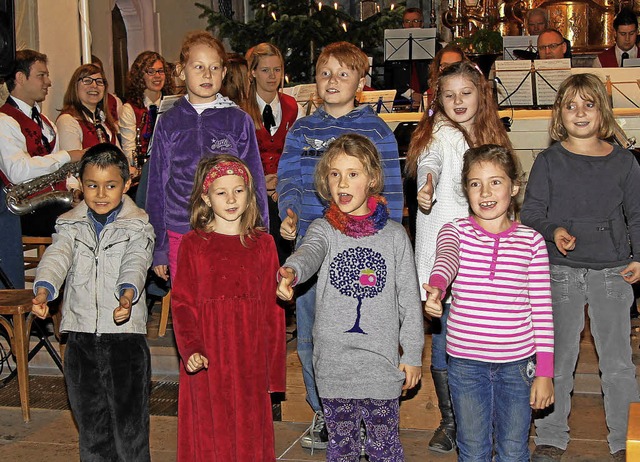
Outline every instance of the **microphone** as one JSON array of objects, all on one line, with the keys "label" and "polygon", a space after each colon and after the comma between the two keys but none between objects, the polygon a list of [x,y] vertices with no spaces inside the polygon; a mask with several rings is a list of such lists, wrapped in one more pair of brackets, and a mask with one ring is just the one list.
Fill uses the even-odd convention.
[{"label": "microphone", "polygon": [[511,117],[502,117],[501,120],[507,132],[511,132],[511,127],[513,123],[514,109],[510,99],[510,95],[509,92],[502,82],[498,76],[494,76],[493,80],[502,87],[506,95],[506,98],[508,102],[508,106],[510,107],[511,111]]}]

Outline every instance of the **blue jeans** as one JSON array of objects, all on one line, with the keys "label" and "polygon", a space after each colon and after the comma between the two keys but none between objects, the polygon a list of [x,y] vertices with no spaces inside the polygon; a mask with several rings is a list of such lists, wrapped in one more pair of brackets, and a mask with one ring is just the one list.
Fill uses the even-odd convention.
[{"label": "blue jeans", "polygon": [[[528,438],[531,423],[530,392],[536,370],[532,358],[506,363],[492,363],[449,357],[448,370],[449,385],[457,424],[457,443],[459,450],[459,462],[473,461],[494,462],[529,462]],[[493,441],[495,440],[495,459],[492,459]]]},{"label": "blue jeans", "polygon": [[297,351],[302,366],[303,378],[306,390],[307,397],[307,401],[315,412],[322,411],[315,380],[313,365],[313,339],[312,335],[315,318],[315,309],[316,287],[317,277],[315,276],[301,285],[296,286],[296,311],[297,333]]},{"label": "blue jeans", "polygon": [[432,322],[432,338],[431,361],[433,369],[447,371],[446,337],[447,327],[447,322],[450,310],[450,303],[445,303],[443,306],[443,313],[440,319],[434,318]]},{"label": "blue jeans", "polygon": [[555,344],[555,360],[554,375],[555,401],[553,412],[535,421],[537,437],[535,441],[537,445],[552,445],[566,450],[569,440],[568,418],[571,408],[571,394],[574,384],[574,373],[579,352],[580,336],[584,326],[584,307],[587,303],[591,330],[598,356],[606,420],[609,431],[608,440],[611,453],[625,449],[629,403],[640,400],[630,344],[630,324],[629,307],[632,301],[632,287],[618,274],[624,267],[596,270],[558,265],[550,265],[553,308]]}]

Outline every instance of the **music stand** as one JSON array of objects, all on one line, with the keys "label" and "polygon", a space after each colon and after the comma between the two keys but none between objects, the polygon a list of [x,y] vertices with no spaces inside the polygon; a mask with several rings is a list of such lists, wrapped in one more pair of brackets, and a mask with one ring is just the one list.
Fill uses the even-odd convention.
[{"label": "music stand", "polygon": [[433,59],[435,54],[436,28],[410,28],[406,29],[386,29],[384,32],[384,56],[385,62],[391,60],[404,61],[408,61],[409,68],[409,72],[412,72],[414,60],[429,60]]},{"label": "music stand", "polygon": [[372,107],[376,113],[393,113],[393,105],[397,91],[393,90],[365,91],[360,92],[357,96],[357,100],[360,105],[366,104]]},{"label": "music stand", "polygon": [[530,53],[533,57],[530,59],[535,59],[535,55],[537,51],[537,36],[503,36],[503,60],[517,60],[522,58],[515,52],[521,51]]}]

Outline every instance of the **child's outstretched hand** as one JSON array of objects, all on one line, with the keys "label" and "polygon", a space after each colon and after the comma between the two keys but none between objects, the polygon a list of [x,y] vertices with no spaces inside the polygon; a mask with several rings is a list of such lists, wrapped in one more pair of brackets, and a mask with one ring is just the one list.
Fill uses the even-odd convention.
[{"label": "child's outstretched hand", "polygon": [[430,211],[432,207],[433,203],[434,186],[433,183],[432,174],[428,172],[427,176],[427,180],[425,184],[418,193],[417,197],[417,201],[420,208],[425,213]]},{"label": "child's outstretched hand", "polygon": [[119,301],[119,306],[114,310],[113,314],[114,322],[117,324],[121,324],[126,322],[129,320],[131,313],[132,301],[134,294],[133,289],[125,289],[122,294]]},{"label": "child's outstretched hand", "polygon": [[190,373],[194,373],[202,369],[208,369],[208,359],[204,356],[199,353],[194,353],[188,360],[185,366],[186,370]]},{"label": "child's outstretched hand", "polygon": [[550,377],[536,377],[533,382],[530,394],[530,405],[532,409],[537,410],[545,409],[554,403],[554,388],[552,380]]},{"label": "child's outstretched hand", "polygon": [[287,217],[282,221],[280,229],[280,233],[282,237],[286,240],[295,240],[297,233],[297,225],[298,219],[297,214],[290,209],[287,209]]},{"label": "child's outstretched hand", "polygon": [[553,237],[555,244],[559,251],[566,257],[568,251],[571,251],[575,249],[576,241],[576,237],[571,235],[564,227],[559,227],[555,229]]},{"label": "child's outstretched hand", "polygon": [[443,312],[441,297],[442,292],[439,288],[431,286],[424,282],[423,287],[427,293],[427,298],[425,302],[424,308],[426,313],[431,316],[439,318],[442,316]]},{"label": "child's outstretched hand", "polygon": [[421,367],[417,366],[411,366],[404,364],[400,364],[398,369],[405,373],[405,383],[402,389],[405,390],[410,389],[415,387],[421,379],[422,373]]},{"label": "child's outstretched hand", "polygon": [[41,319],[45,319],[49,314],[49,308],[47,303],[48,295],[48,290],[43,287],[39,287],[35,296],[32,301],[32,311],[34,315]]},{"label": "child's outstretched hand", "polygon": [[288,267],[280,267],[279,270],[279,274],[281,278],[278,285],[277,292],[277,296],[281,299],[287,301],[292,300],[294,292],[292,286],[295,279],[295,271]]},{"label": "child's outstretched hand", "polygon": [[633,284],[640,281],[640,262],[632,262],[620,272],[624,280],[630,284]]}]

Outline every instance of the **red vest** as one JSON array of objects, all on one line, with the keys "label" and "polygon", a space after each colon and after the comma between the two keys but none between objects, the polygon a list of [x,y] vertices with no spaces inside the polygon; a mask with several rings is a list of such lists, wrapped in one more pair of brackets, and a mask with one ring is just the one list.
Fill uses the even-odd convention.
[{"label": "red vest", "polygon": [[298,113],[298,108],[296,100],[292,97],[280,92],[279,96],[282,115],[281,122],[277,131],[273,136],[267,131],[263,125],[256,132],[259,149],[265,175],[270,174],[276,174],[280,157],[282,153],[287,132],[296,120]]},{"label": "red vest", "polygon": [[113,94],[109,93],[107,95],[107,103],[108,109],[111,114],[114,121],[114,122],[118,122],[119,119],[118,114],[117,101]]},{"label": "red vest", "polygon": [[147,108],[140,108],[133,104],[129,102],[134,112],[136,120],[136,136],[139,128],[139,140],[141,147],[141,155],[146,155],[147,153],[149,143],[151,136],[151,130],[149,117]]},{"label": "red vest", "polygon": [[[56,141],[55,137],[49,142],[49,150],[42,141],[43,134],[41,129],[38,124],[20,110],[11,104],[5,103],[0,109],[1,112],[13,118],[19,125],[22,133],[25,139],[25,151],[31,157],[45,156],[52,153]],[[0,179],[7,185],[11,185],[11,183],[2,171],[0,171]],[[57,183],[54,189],[61,190],[66,190],[65,182]],[[42,114],[40,114],[43,123],[48,125],[53,130],[51,122]]]},{"label": "red vest", "polygon": [[[98,136],[96,128],[94,125],[86,120],[80,120],[73,118],[79,123],[82,133],[82,148],[85,149],[95,146],[101,142]],[[108,142],[113,144],[113,135],[109,136],[109,134],[105,133],[108,138],[103,142]],[[60,114],[68,114],[74,116],[68,112],[63,112]]]},{"label": "red vest", "polygon": [[[606,68],[612,68],[619,67],[616,57],[615,50],[615,45],[614,45],[596,56],[600,60],[601,67]],[[638,53],[639,58],[640,57],[640,53]]]}]

